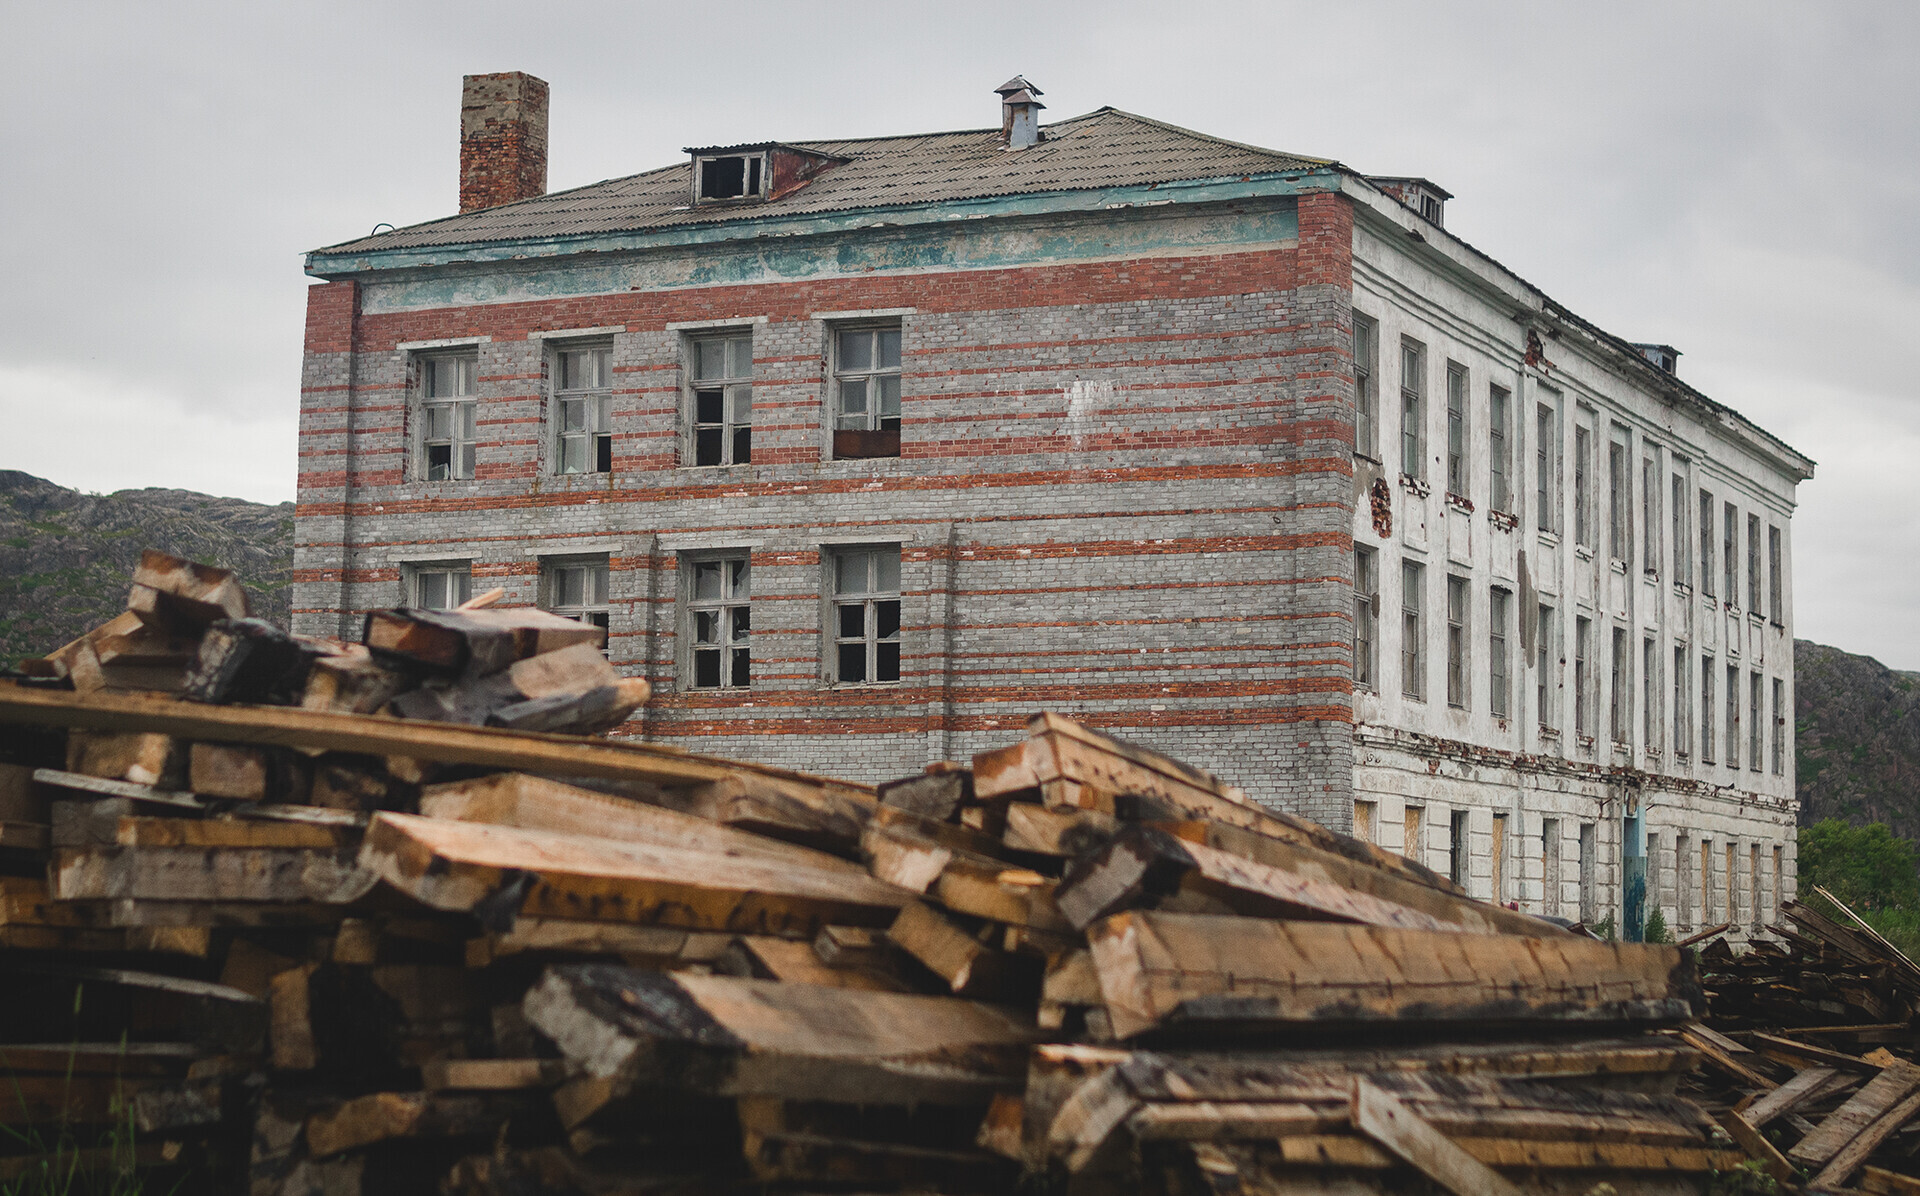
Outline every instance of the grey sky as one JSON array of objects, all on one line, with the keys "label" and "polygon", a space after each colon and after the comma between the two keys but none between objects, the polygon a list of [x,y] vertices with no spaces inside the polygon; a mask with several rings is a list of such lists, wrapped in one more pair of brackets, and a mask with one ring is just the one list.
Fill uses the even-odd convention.
[{"label": "grey sky", "polygon": [[1909,4],[1626,3],[1068,4],[47,4],[0,0],[0,179],[0,463],[90,491],[163,484],[273,501],[292,497],[305,249],[454,211],[460,75],[522,68],[553,85],[549,186],[561,189],[669,163],[688,145],[983,127],[999,119],[992,86],[1020,71],[1043,87],[1054,119],[1110,104],[1225,137],[1337,159],[1371,172],[1426,175],[1454,192],[1447,225],[1586,317],[1630,339],[1667,341],[1682,349],[1681,375],[1819,461],[1794,523],[1799,634],[1920,669],[1920,507],[1909,484],[1920,459],[1913,330],[1920,326],[1920,37],[1920,6]]}]

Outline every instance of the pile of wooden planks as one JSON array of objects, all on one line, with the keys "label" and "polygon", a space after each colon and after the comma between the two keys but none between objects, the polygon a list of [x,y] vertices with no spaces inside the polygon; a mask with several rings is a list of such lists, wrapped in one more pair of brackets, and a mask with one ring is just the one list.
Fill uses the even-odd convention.
[{"label": "pile of wooden planks", "polygon": [[1708,1065],[1688,1081],[1690,1093],[1781,1180],[1805,1176],[1813,1190],[1842,1190],[1852,1182],[1864,1191],[1920,1193],[1920,1031],[1914,1019],[1920,1003],[1920,968],[1824,889],[1815,889],[1819,902],[1787,902],[1781,909],[1787,923],[1768,928],[1781,941],[1761,940],[1739,955],[1717,941],[1700,952],[1709,1008],[1703,1022],[1682,1032]]},{"label": "pile of wooden planks", "polygon": [[[1689,955],[1670,947],[1605,943],[1471,898],[1418,864],[1257,805],[1211,774],[1054,715],[1037,715],[1019,743],[875,787],[552,728],[604,725],[634,689],[576,683],[592,643],[530,611],[375,612],[360,651],[253,630],[218,571],[157,564],[137,578],[132,618],[194,647],[97,685],[91,667],[135,666],[103,637],[80,641],[0,686],[0,815],[20,832],[0,848],[0,960],[13,980],[0,1048],[27,1125],[117,1127],[127,1165],[172,1173],[192,1190],[262,1196],[435,1191],[476,1195],[690,1191],[1002,1191],[1023,1183],[1105,1191],[1699,1191],[1749,1150],[1675,1088],[1696,1064],[1701,990]],[[0,1144],[0,1176],[36,1165],[38,1137]]]}]

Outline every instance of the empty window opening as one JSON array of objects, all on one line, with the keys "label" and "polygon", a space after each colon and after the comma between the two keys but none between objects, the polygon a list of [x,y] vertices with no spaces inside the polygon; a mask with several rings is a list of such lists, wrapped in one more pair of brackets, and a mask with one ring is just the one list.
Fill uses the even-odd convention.
[{"label": "empty window opening", "polygon": [[1772,719],[1771,772],[1775,775],[1785,775],[1786,718],[1784,680],[1772,679]]},{"label": "empty window opening", "polygon": [[1685,476],[1675,473],[1671,478],[1671,508],[1673,559],[1672,578],[1676,585],[1688,584],[1693,574],[1689,556],[1691,541],[1689,525],[1689,515],[1690,507]]},{"label": "empty window opening", "polygon": [[1470,816],[1467,810],[1455,810],[1450,813],[1449,878],[1464,889],[1469,887],[1470,873]]},{"label": "empty window opening", "polygon": [[1642,664],[1643,700],[1643,743],[1646,751],[1657,754],[1662,748],[1662,725],[1664,720],[1663,695],[1659,672],[1659,657],[1657,640],[1647,637],[1643,642]]},{"label": "empty window opening", "polygon": [[1723,506],[1723,535],[1721,548],[1723,589],[1721,598],[1730,606],[1738,601],[1737,579],[1738,565],[1736,546],[1737,513],[1731,502]]},{"label": "empty window opening", "polygon": [[692,561],[688,606],[690,626],[691,660],[694,688],[742,688],[751,685],[750,561],[745,555]]},{"label": "empty window opening", "polygon": [[709,157],[697,159],[699,174],[698,199],[713,200],[760,196],[763,192],[765,173],[765,154],[749,154]]},{"label": "empty window opening", "polygon": [[1643,461],[1642,495],[1643,515],[1643,572],[1650,577],[1658,575],[1661,571],[1662,546],[1660,536],[1660,515],[1658,505],[1660,490],[1658,482],[1661,471],[1656,455],[1648,455]]},{"label": "empty window opening", "polygon": [[1610,737],[1615,746],[1626,747],[1631,744],[1631,662],[1628,631],[1615,626],[1612,631],[1611,656],[1610,720]]},{"label": "empty window opening", "polygon": [[611,349],[606,347],[563,349],[559,352],[556,397],[558,412],[557,465],[560,474],[605,473],[612,471],[611,400]]},{"label": "empty window opening", "polygon": [[752,342],[750,334],[699,340],[692,343],[694,462],[696,466],[738,465],[751,462]]},{"label": "empty window opening", "polygon": [[1726,668],[1726,762],[1729,767],[1737,770],[1740,766],[1740,758],[1742,747],[1740,719],[1740,671],[1737,665],[1729,664]]},{"label": "empty window opening", "polygon": [[1579,920],[1584,925],[1590,925],[1596,920],[1597,894],[1597,828],[1595,823],[1581,823],[1579,829],[1578,883],[1579,887]]},{"label": "empty window opening", "polygon": [[1627,445],[1615,440],[1609,444],[1609,551],[1611,559],[1624,565],[1629,555],[1629,488]]},{"label": "empty window opening", "polygon": [[477,356],[436,356],[421,361],[422,424],[421,471],[427,481],[466,480],[475,476]]},{"label": "empty window opening", "polygon": [[1542,855],[1542,913],[1549,916],[1560,916],[1564,900],[1562,889],[1562,857],[1563,847],[1560,819],[1548,818],[1542,821],[1541,849]]},{"label": "empty window opening", "polygon": [[1757,515],[1749,515],[1747,522],[1747,549],[1748,583],[1747,612],[1757,616],[1762,612],[1761,551],[1761,522]]},{"label": "empty window opening", "polygon": [[1709,765],[1714,763],[1716,758],[1716,732],[1715,679],[1716,675],[1715,660],[1712,655],[1702,655],[1700,706],[1700,749],[1702,762]]},{"label": "empty window opening", "polygon": [[1555,532],[1559,531],[1560,452],[1557,405],[1542,402],[1536,409],[1536,527],[1541,532]]},{"label": "empty window opening", "polygon": [[1692,655],[1685,644],[1675,644],[1673,651],[1673,672],[1672,685],[1674,724],[1674,749],[1677,757],[1688,757],[1691,752],[1691,691],[1688,666]]},{"label": "empty window opening", "polygon": [[836,334],[834,362],[835,412],[833,456],[837,459],[899,457],[901,432],[901,327],[892,325],[840,329]]},{"label": "empty window opening", "polygon": [[838,550],[834,555],[833,593],[835,645],[833,680],[843,683],[892,682],[900,680],[901,626],[900,570],[901,554],[898,546]]},{"label": "empty window opening", "polygon": [[1768,606],[1770,622],[1776,626],[1784,626],[1784,600],[1782,546],[1782,533],[1780,527],[1770,526],[1768,530]]},{"label": "empty window opening", "polygon": [[1761,771],[1763,767],[1763,704],[1763,679],[1760,673],[1754,672],[1749,674],[1749,756],[1748,765],[1751,771]]}]

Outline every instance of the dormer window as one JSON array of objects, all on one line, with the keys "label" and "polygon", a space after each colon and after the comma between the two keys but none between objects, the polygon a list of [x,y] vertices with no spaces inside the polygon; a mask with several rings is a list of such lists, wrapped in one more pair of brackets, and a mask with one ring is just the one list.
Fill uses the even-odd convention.
[{"label": "dormer window", "polygon": [[765,152],[701,157],[696,159],[696,201],[701,202],[746,198],[763,198],[768,175]]}]

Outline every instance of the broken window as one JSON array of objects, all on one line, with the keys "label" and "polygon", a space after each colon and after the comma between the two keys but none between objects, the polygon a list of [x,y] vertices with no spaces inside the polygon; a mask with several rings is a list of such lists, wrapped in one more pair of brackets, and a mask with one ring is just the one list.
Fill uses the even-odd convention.
[{"label": "broken window", "polygon": [[1673,696],[1675,747],[1676,756],[1684,758],[1691,754],[1691,691],[1688,668],[1691,656],[1688,646],[1682,643],[1676,643],[1673,649]]},{"label": "broken window", "polygon": [[691,560],[687,607],[689,623],[690,662],[693,688],[744,688],[750,685],[750,564],[747,555]]},{"label": "broken window", "polygon": [[1740,726],[1740,671],[1737,665],[1729,663],[1726,667],[1726,725],[1725,742],[1727,761],[1730,768],[1738,770],[1740,764],[1741,743]]},{"label": "broken window", "polygon": [[612,471],[611,401],[611,348],[604,346],[560,349],[557,354],[557,378],[555,392],[557,419],[556,472],[563,474],[604,473]]},{"label": "broken window", "polygon": [[1615,439],[1609,446],[1609,478],[1610,558],[1624,566],[1629,557],[1629,466],[1627,445]]},{"label": "broken window", "polygon": [[1447,701],[1451,707],[1464,708],[1468,703],[1467,658],[1467,632],[1469,599],[1467,578],[1450,575],[1447,580]]},{"label": "broken window", "polygon": [[901,419],[901,326],[892,325],[843,328],[836,332],[834,362],[835,416],[833,452],[834,459],[893,457],[900,456]]},{"label": "broken window", "polygon": [[1414,479],[1424,479],[1424,387],[1425,383],[1424,346],[1412,340],[1403,340],[1401,362],[1401,471]]},{"label": "broken window", "polygon": [[1401,649],[1403,695],[1414,700],[1424,700],[1426,695],[1425,680],[1423,587],[1424,583],[1424,565],[1409,561],[1402,564],[1402,616]]},{"label": "broken window", "polygon": [[1768,531],[1769,607],[1770,620],[1774,626],[1784,626],[1784,606],[1782,540],[1781,528],[1770,525]]},{"label": "broken window", "polygon": [[1715,725],[1716,711],[1714,690],[1716,673],[1715,658],[1711,655],[1703,655],[1701,675],[1700,728],[1700,750],[1703,763],[1712,764],[1716,759],[1715,744],[1716,738]]},{"label": "broken window", "polygon": [[1504,718],[1509,716],[1509,662],[1508,652],[1511,596],[1509,591],[1494,586],[1490,591],[1489,611],[1490,625],[1490,711],[1495,717]]},{"label": "broken window", "polygon": [[1489,442],[1490,474],[1490,500],[1492,509],[1511,514],[1512,500],[1510,484],[1509,421],[1510,391],[1494,385],[1490,390],[1490,419]]},{"label": "broken window", "polygon": [[1464,889],[1468,886],[1470,878],[1470,816],[1467,810],[1455,810],[1451,812],[1449,853],[1449,879]]},{"label": "broken window", "polygon": [[1378,607],[1378,559],[1376,550],[1356,547],[1353,601],[1354,635],[1353,674],[1356,689],[1375,690],[1377,642],[1376,612]]},{"label": "broken window", "polygon": [[1646,752],[1655,753],[1661,751],[1662,731],[1664,717],[1662,688],[1660,683],[1658,645],[1654,638],[1643,638],[1642,666],[1643,702],[1643,743]]},{"label": "broken window", "polygon": [[1648,577],[1657,576],[1661,571],[1662,546],[1660,536],[1660,516],[1658,508],[1660,489],[1658,482],[1661,471],[1657,455],[1651,453],[1643,459],[1642,499],[1643,513],[1643,570]]},{"label": "broken window", "polygon": [[543,562],[542,591],[542,606],[553,613],[592,624],[606,630],[609,626],[609,563],[605,556],[590,558],[574,558],[554,559]]},{"label": "broken window", "polygon": [[1757,616],[1762,612],[1761,564],[1761,523],[1758,516],[1749,514],[1747,523],[1748,613]]},{"label": "broken window", "polygon": [[1536,707],[1539,727],[1544,733],[1557,730],[1558,723],[1555,699],[1558,687],[1557,666],[1559,662],[1553,607],[1542,605],[1537,608],[1538,623],[1536,641],[1537,695]]},{"label": "broken window", "polygon": [[1688,558],[1691,541],[1688,524],[1689,508],[1686,479],[1682,474],[1676,473],[1671,476],[1673,562],[1672,577],[1675,585],[1685,585],[1690,581],[1692,574],[1691,562]]},{"label": "broken window", "polygon": [[1785,775],[1785,729],[1786,721],[1784,680],[1774,679],[1772,683],[1772,756],[1771,770],[1774,775]]},{"label": "broken window", "polygon": [[421,475],[428,481],[465,480],[475,477],[477,358],[476,354],[427,357],[420,362],[421,410]]},{"label": "broken window", "polygon": [[1538,404],[1536,412],[1536,499],[1537,503],[1536,528],[1543,532],[1559,531],[1560,452],[1557,404],[1549,402]]},{"label": "broken window", "polygon": [[1575,730],[1578,737],[1591,737],[1593,733],[1593,715],[1590,688],[1593,680],[1590,668],[1592,621],[1584,617],[1576,617],[1574,677],[1575,701]]},{"label": "broken window", "polygon": [[691,344],[692,370],[694,465],[699,466],[749,464],[751,459],[752,343],[750,334],[696,340]]},{"label": "broken window", "polygon": [[471,598],[471,576],[469,563],[465,561],[426,563],[407,566],[407,603],[415,608],[438,610],[453,609]]},{"label": "broken window", "polygon": [[1760,771],[1763,767],[1762,747],[1763,679],[1760,673],[1754,672],[1749,674],[1749,768],[1753,771]]},{"label": "broken window", "polygon": [[1353,347],[1356,393],[1355,451],[1360,455],[1378,460],[1377,323],[1355,312],[1353,322]]},{"label": "broken window", "polygon": [[1590,429],[1577,426],[1575,432],[1574,499],[1575,541],[1580,546],[1591,547],[1593,542],[1591,505],[1592,437]]},{"label": "broken window", "polygon": [[1630,746],[1631,684],[1631,663],[1628,631],[1616,626],[1612,631],[1610,707],[1610,738],[1617,748]]},{"label": "broken window", "polygon": [[1738,598],[1737,578],[1738,566],[1736,543],[1737,513],[1732,503],[1725,503],[1723,509],[1723,535],[1721,548],[1723,589],[1722,596],[1728,606],[1734,605]]},{"label": "broken window", "polygon": [[1711,598],[1715,596],[1714,573],[1714,562],[1713,517],[1715,506],[1712,494],[1703,489],[1699,492],[1699,541],[1700,555],[1699,568],[1701,595]]},{"label": "broken window", "polygon": [[764,194],[767,175],[765,153],[702,157],[696,159],[696,199],[702,201],[760,197]]},{"label": "broken window", "polygon": [[1466,420],[1468,377],[1465,367],[1453,362],[1448,362],[1447,423],[1447,489],[1449,493],[1464,496],[1468,490],[1465,477],[1466,461]]},{"label": "broken window", "polygon": [[832,680],[843,683],[888,682],[899,681],[901,648],[900,547],[892,545],[839,550],[833,554],[834,651]]}]

